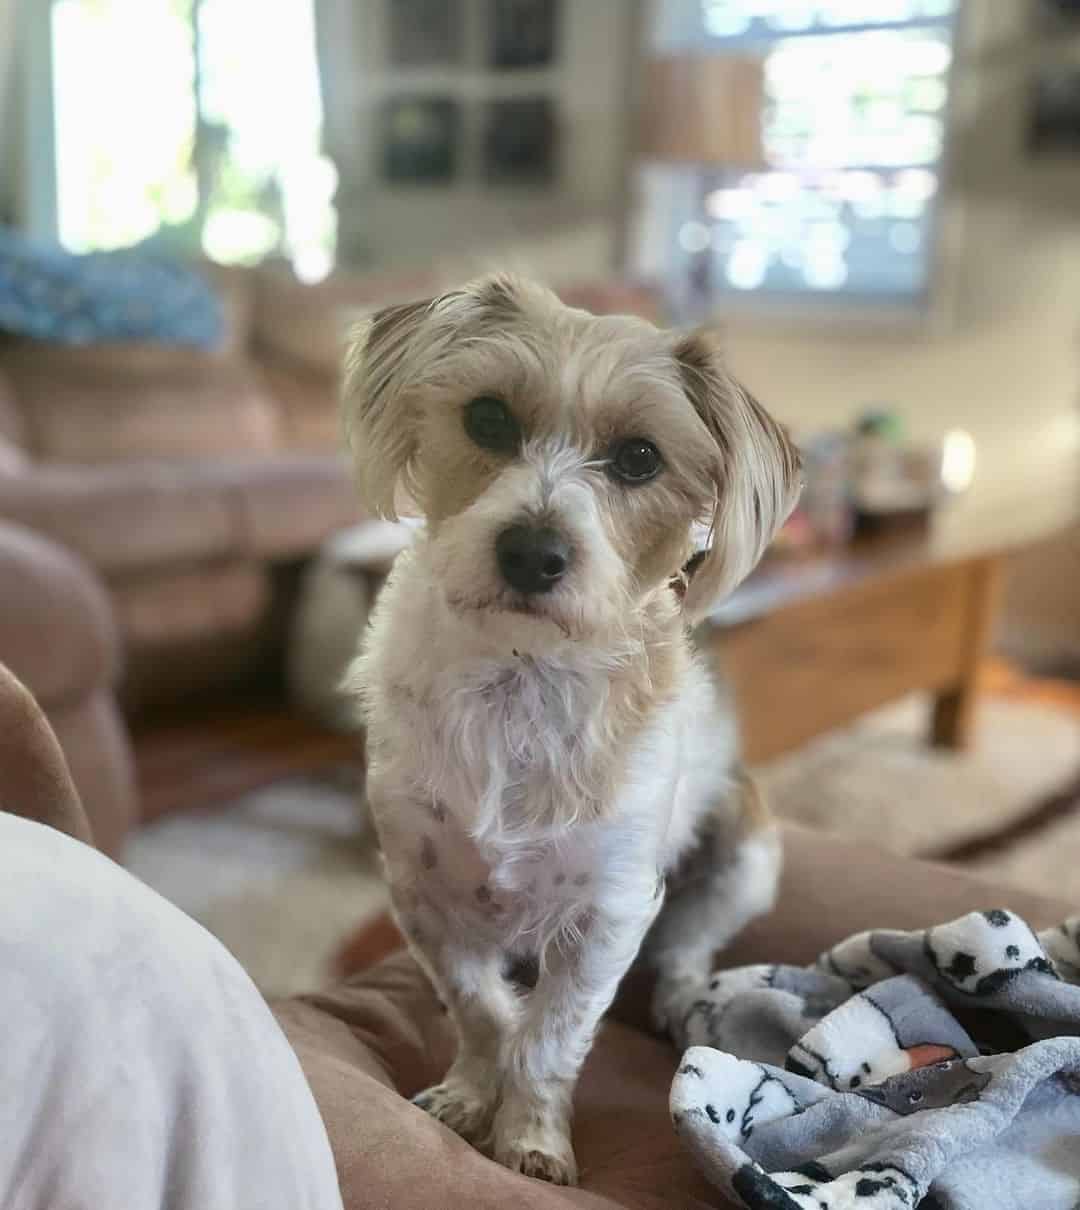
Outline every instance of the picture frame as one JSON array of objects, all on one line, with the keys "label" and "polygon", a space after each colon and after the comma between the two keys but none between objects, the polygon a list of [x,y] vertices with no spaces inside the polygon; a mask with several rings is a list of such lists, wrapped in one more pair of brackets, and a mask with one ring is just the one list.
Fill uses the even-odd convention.
[{"label": "picture frame", "polygon": [[489,0],[490,64],[495,69],[524,69],[550,67],[555,61],[558,35],[559,15],[559,0]]},{"label": "picture frame", "polygon": [[1076,32],[1080,27],[1080,0],[1035,0],[1034,10],[1038,26],[1042,32],[1056,33],[1061,31]]},{"label": "picture frame", "polygon": [[464,23],[463,0],[389,0],[387,7],[389,62],[395,67],[424,67],[461,65],[464,55]]},{"label": "picture frame", "polygon": [[461,131],[461,108],[458,101],[448,96],[420,94],[390,96],[382,104],[380,126],[382,175],[386,181],[399,184],[429,184],[450,182],[457,174],[460,155]]},{"label": "picture frame", "polygon": [[1063,154],[1080,156],[1080,67],[1068,63],[1040,68],[1033,83],[1030,119],[1028,130],[1028,148],[1032,155]]},{"label": "picture frame", "polygon": [[558,136],[555,108],[552,98],[542,95],[494,100],[487,103],[484,124],[483,160],[485,177],[490,184],[549,185],[557,176]]}]

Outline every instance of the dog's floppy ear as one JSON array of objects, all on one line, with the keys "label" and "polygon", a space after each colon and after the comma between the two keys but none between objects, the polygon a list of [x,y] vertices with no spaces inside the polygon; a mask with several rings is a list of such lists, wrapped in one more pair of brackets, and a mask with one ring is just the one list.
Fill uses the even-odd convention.
[{"label": "dog's floppy ear", "polygon": [[343,415],[347,445],[352,453],[362,498],[377,515],[396,520],[395,499],[399,485],[414,502],[421,501],[414,476],[418,443],[419,399],[431,387],[445,386],[446,354],[469,337],[481,336],[487,324],[503,324],[519,314],[517,298],[522,286],[512,276],[494,273],[434,298],[386,307],[355,327],[350,336],[344,374]]},{"label": "dog's floppy ear", "polygon": [[750,572],[793,509],[801,488],[799,455],[780,425],[727,371],[709,333],[700,331],[680,337],[674,351],[684,389],[715,445],[715,499],[708,552],[694,565],[683,606],[692,620],[701,616],[713,603],[730,593]]},{"label": "dog's floppy ear", "polygon": [[435,300],[429,299],[386,307],[357,325],[351,332],[346,356],[343,395],[343,416],[347,446],[351,451],[362,498],[376,515],[396,519],[395,495],[399,480],[406,478],[416,447],[416,417],[405,382],[407,366]]}]

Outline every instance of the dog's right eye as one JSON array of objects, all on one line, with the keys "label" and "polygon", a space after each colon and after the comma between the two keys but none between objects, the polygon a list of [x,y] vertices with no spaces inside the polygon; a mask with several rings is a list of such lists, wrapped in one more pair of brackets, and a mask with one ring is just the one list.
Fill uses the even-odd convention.
[{"label": "dog's right eye", "polygon": [[465,429],[470,438],[481,448],[502,452],[512,451],[518,447],[521,435],[519,424],[505,403],[496,397],[481,396],[469,402],[465,410]]}]

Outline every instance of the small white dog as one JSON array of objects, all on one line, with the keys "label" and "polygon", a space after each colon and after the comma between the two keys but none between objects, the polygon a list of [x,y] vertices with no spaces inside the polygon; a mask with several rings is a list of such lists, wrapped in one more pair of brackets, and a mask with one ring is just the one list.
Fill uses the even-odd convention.
[{"label": "small white dog", "polygon": [[[577,1180],[569,1127],[573,1087],[599,1021],[640,948],[658,972],[657,1017],[689,981],[706,977],[713,952],[773,901],[780,854],[775,830],[738,766],[731,709],[688,643],[688,623],[748,574],[797,499],[798,459],[780,427],[726,372],[704,335],[664,332],[637,318],[590,316],[532,283],[495,275],[433,300],[386,309],[359,331],[347,365],[346,420],[363,495],[377,512],[393,517],[397,493],[405,492],[427,519],[426,533],[396,562],[350,682],[361,696],[369,730],[369,792],[399,925],[452,1015],[459,1034],[459,1052],[443,1082],[416,1097],[420,1106],[512,1169],[564,1184]],[[693,559],[695,525],[711,525],[712,549]]]}]

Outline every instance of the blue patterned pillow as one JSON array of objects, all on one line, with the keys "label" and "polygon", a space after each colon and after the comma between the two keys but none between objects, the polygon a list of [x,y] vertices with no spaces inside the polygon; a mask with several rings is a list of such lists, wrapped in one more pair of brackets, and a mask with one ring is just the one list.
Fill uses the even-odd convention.
[{"label": "blue patterned pillow", "polygon": [[55,245],[32,239],[9,228],[0,227],[0,331],[49,342],[78,345],[120,342],[151,342],[211,349],[220,346],[226,334],[223,307],[206,280],[189,268],[130,252],[72,254]]}]

